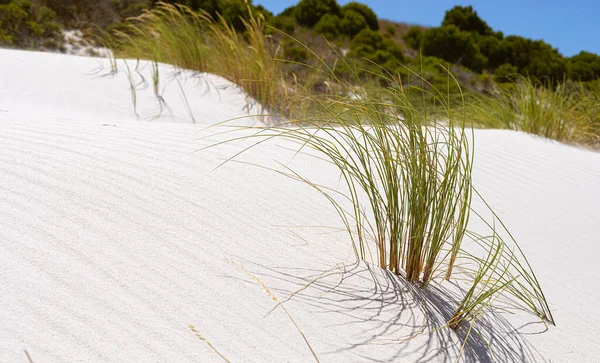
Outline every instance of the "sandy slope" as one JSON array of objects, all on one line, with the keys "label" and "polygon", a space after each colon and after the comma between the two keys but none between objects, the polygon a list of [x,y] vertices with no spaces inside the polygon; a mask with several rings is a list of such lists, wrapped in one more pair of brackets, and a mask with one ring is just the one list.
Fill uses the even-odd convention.
[{"label": "sandy slope", "polygon": [[[25,348],[36,362],[119,361],[224,361],[189,328],[190,324],[231,362],[311,362],[312,354],[287,314],[268,295],[255,276],[281,300],[299,290],[285,305],[322,362],[396,361],[454,362],[464,337],[440,328],[452,307],[444,302],[445,288],[436,285],[425,295],[375,269],[353,264],[352,250],[346,234],[315,226],[339,227],[339,221],[326,200],[309,188],[264,169],[233,162],[213,171],[223,158],[233,155],[243,145],[235,144],[200,152],[193,152],[205,144],[203,125],[182,123],[191,121],[177,83],[168,86],[164,97],[171,110],[155,121],[157,103],[150,88],[138,90],[138,119],[133,114],[127,77],[122,71],[114,77],[102,77],[96,59],[0,50],[0,327],[0,362],[25,361]],[[481,334],[493,343],[491,354],[482,339],[472,338],[463,353],[463,361],[490,361],[492,352],[499,361],[592,362],[600,355],[598,317],[594,312],[600,297],[597,287],[600,189],[600,155],[515,132],[476,131],[475,183],[523,246],[547,294],[558,326],[547,328],[526,314],[489,316],[495,330],[482,323]],[[206,125],[244,114],[245,96],[219,77],[203,75],[216,87],[207,87],[187,73],[181,81],[197,123]],[[335,171],[310,159],[292,156],[280,140],[250,151],[241,159],[263,165],[287,162],[305,176],[336,182]],[[174,72],[165,66],[160,70],[165,76]]]},{"label": "sandy slope", "polygon": [[[78,57],[47,53],[42,56],[35,53],[0,49],[0,66],[2,70],[0,77],[0,98],[2,102],[0,112],[9,116],[40,120],[57,119],[65,120],[110,121],[134,120],[210,124],[240,116],[242,108],[248,107],[246,95],[225,79],[214,75],[178,70],[166,65],[159,65],[160,83],[159,92],[168,105],[162,108],[154,92],[151,63],[117,60],[119,71],[116,75],[111,72],[111,63],[108,59]],[[132,96],[131,83],[135,89],[135,108]],[[185,102],[186,97],[195,102]],[[253,123],[246,119],[244,123]]]}]

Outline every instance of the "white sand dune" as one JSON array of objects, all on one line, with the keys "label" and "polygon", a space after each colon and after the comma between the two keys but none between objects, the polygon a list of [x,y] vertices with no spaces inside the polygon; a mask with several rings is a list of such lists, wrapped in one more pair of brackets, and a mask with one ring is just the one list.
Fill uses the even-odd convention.
[{"label": "white sand dune", "polygon": [[[240,116],[245,107],[255,114],[260,112],[239,88],[222,78],[214,75],[180,70],[167,65],[159,65],[159,93],[166,103],[166,107],[162,107],[154,92],[151,63],[131,60],[117,60],[118,74],[111,73],[111,61],[99,58],[69,57],[59,54],[46,53],[42,56],[34,52],[0,50],[0,64],[2,68],[0,96],[2,107],[0,112],[8,116],[39,120],[83,120],[92,122],[105,121],[125,121],[129,120],[194,123],[209,125]],[[135,108],[132,96],[131,83],[135,89]],[[243,124],[253,124],[254,120],[245,118]]]},{"label": "white sand dune", "polygon": [[[341,225],[330,203],[311,188],[264,169],[237,162],[212,170],[242,147],[240,143],[194,152],[206,144],[204,126],[245,114],[246,98],[239,90],[219,77],[183,72],[181,82],[197,124],[193,124],[177,81],[172,81],[163,94],[169,109],[156,119],[157,103],[150,86],[137,92],[139,117],[134,116],[128,79],[123,69],[114,77],[103,77],[97,59],[50,54],[0,50],[0,331],[0,362],[26,362],[25,348],[35,362],[223,362],[217,351],[232,362],[302,362],[315,360],[289,315],[265,292],[265,287],[279,298],[322,362],[456,362],[464,336],[442,327],[453,306],[444,301],[445,287],[435,285],[425,294],[363,263],[356,265],[347,234],[326,228]],[[481,337],[471,336],[460,361],[541,362],[594,362],[600,357],[600,317],[595,313],[600,297],[597,280],[600,231],[600,154],[510,131],[476,131],[474,182],[522,246],[547,295],[557,326],[548,328],[527,313],[491,314],[480,326]],[[248,151],[241,159],[264,166],[290,162],[292,155],[285,141],[274,141]],[[336,170],[299,155],[290,163],[295,170],[309,177],[337,182]],[[161,65],[161,73],[166,80],[177,71]],[[150,65],[142,64],[144,77],[150,77]]]}]

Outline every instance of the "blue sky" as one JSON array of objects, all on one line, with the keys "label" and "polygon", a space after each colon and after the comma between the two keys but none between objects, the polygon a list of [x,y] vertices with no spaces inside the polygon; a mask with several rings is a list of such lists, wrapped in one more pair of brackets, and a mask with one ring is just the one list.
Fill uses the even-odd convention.
[{"label": "blue sky", "polygon": [[[502,1],[488,0],[455,1],[445,0],[417,0],[410,1],[388,0],[357,0],[368,5],[382,18],[409,23],[434,26],[440,25],[445,11],[456,5],[472,5],[481,17],[495,30],[500,30],[506,35],[514,34],[536,39],[542,39],[558,49],[564,56],[573,56],[583,49],[600,55],[600,0],[506,0]],[[287,7],[296,4],[300,0],[253,0],[255,5],[261,4],[271,11],[277,14]],[[341,5],[346,4],[349,0],[337,0]]]}]

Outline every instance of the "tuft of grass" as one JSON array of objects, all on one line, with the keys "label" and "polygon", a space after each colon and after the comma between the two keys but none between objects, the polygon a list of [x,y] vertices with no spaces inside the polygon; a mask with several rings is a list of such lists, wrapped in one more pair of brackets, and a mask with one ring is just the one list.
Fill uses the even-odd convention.
[{"label": "tuft of grass", "polygon": [[[373,89],[355,86],[363,70],[356,70],[356,82],[348,83],[336,78],[332,69],[323,61],[324,68],[342,89],[340,93],[312,97],[312,102],[320,107],[313,117],[277,126],[252,128],[256,132],[208,146],[213,146],[242,139],[261,139],[249,148],[272,138],[282,138],[297,143],[298,153],[310,150],[319,158],[330,162],[339,172],[343,187],[335,189],[315,183],[283,165],[279,173],[310,185],[330,201],[339,215],[349,234],[357,258],[373,262],[423,288],[439,277],[450,279],[456,271],[455,262],[460,259],[471,261],[471,267],[458,269],[458,280],[468,281],[468,289],[449,323],[450,328],[457,329],[466,322],[475,320],[497,295],[506,291],[541,319],[554,323],[547,302],[535,275],[514,239],[504,241],[494,226],[499,220],[495,214],[493,223],[487,222],[491,236],[482,238],[467,230],[471,212],[483,219],[479,213],[471,208],[473,194],[478,194],[472,184],[473,150],[473,134],[465,123],[466,116],[450,110],[450,97],[434,88],[422,90],[424,98],[435,98],[435,105],[442,105],[446,116],[441,118],[439,113],[430,114],[427,107],[413,106],[399,78],[383,71],[373,75],[381,78],[385,86]],[[480,254],[474,254],[461,247],[465,237],[479,246]],[[224,163],[249,149],[245,148]]]},{"label": "tuft of grass", "polygon": [[563,142],[583,144],[590,144],[597,143],[600,138],[600,130],[596,119],[598,110],[594,101],[593,93],[576,84],[566,83],[544,85],[522,76],[515,84],[508,85],[500,89],[500,94],[495,97],[484,97],[467,109],[475,124],[480,127],[518,130]]}]

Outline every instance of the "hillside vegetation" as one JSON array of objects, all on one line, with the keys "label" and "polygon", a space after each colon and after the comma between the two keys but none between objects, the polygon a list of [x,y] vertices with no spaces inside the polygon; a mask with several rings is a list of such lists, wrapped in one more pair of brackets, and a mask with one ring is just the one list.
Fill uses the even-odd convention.
[{"label": "hillside vegetation", "polygon": [[[492,29],[471,6],[457,6],[448,10],[440,27],[427,28],[382,20],[365,4],[353,1],[341,7],[335,0],[302,0],[296,5],[286,9],[280,14],[273,14],[263,7],[244,0],[166,0],[165,2],[185,5],[196,11],[206,11],[213,19],[220,15],[238,31],[245,31],[243,21],[249,19],[250,12],[264,16],[267,24],[294,36],[308,44],[319,43],[318,35],[322,35],[343,49],[363,31],[356,43],[364,43],[370,40],[376,40],[372,47],[365,47],[357,44],[351,55],[360,58],[366,55],[384,65],[387,70],[397,70],[399,62],[406,64],[416,60],[415,56],[419,54],[462,66],[478,74],[493,73],[495,82],[502,83],[510,81],[515,73],[538,80],[562,81],[566,78],[576,81],[590,82],[600,78],[600,56],[584,51],[570,58],[562,56],[555,48],[541,40],[534,40],[516,35],[505,36],[502,32]],[[0,44],[33,47],[39,45],[38,39],[55,38],[58,28],[88,28],[92,27],[111,28],[118,27],[126,18],[139,15],[143,11],[157,5],[155,0],[0,0]],[[302,50],[293,49],[287,51],[287,59],[296,60],[304,59]],[[388,41],[383,43],[379,36]],[[379,34],[369,33],[369,29]]]},{"label": "hillside vegetation", "polygon": [[[383,79],[398,79],[409,97],[436,105],[440,93],[446,95],[455,110],[465,105],[476,126],[518,129],[569,142],[596,144],[599,135],[598,102],[600,83],[600,56],[584,51],[570,58],[565,57],[549,44],[516,35],[506,35],[490,27],[471,6],[457,6],[447,11],[439,27],[412,26],[381,19],[366,5],[355,1],[341,6],[334,0],[302,0],[278,14],[273,14],[263,7],[244,0],[166,0],[178,7],[188,21],[175,23],[174,18],[155,0],[0,0],[0,45],[25,48],[63,49],[60,29],[82,29],[95,40],[103,30],[112,36],[107,42],[118,55],[150,59],[192,69],[217,73],[239,84],[264,105],[271,112],[290,117],[301,117],[307,106],[297,107],[304,93],[323,94],[339,91],[338,83],[347,81],[357,88],[385,86]],[[550,119],[566,131],[538,131],[546,128],[534,126],[538,119]],[[562,102],[559,107],[536,101],[541,98]],[[162,35],[160,39],[151,36],[152,32]]]}]

